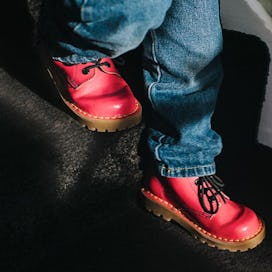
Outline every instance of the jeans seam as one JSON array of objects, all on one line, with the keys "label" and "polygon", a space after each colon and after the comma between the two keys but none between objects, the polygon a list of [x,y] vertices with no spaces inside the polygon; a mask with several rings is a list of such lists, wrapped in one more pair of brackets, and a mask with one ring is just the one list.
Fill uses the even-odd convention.
[{"label": "jeans seam", "polygon": [[185,168],[179,167],[175,168],[171,168],[165,167],[162,163],[159,167],[159,171],[162,176],[177,177],[199,176],[203,176],[212,175],[216,173],[215,163],[212,163],[212,164],[192,167],[183,167]]},{"label": "jeans seam", "polygon": [[193,169],[200,168],[204,168],[213,167],[214,165],[214,163],[206,165],[199,165],[192,167],[167,167],[163,165],[161,167],[163,170],[170,171],[188,170]]},{"label": "jeans seam", "polygon": [[[156,53],[155,46],[156,35],[154,30],[152,30],[150,31],[152,42],[152,56],[153,60],[157,67],[156,72],[157,70],[157,79],[155,82],[151,83],[148,89],[148,96],[154,110],[156,108],[151,96],[151,92],[153,87],[160,82],[162,74],[160,68],[159,64],[158,66],[158,61],[156,57]],[[162,145],[162,141],[166,136],[167,135],[162,135],[158,140],[159,144],[155,147],[154,151],[156,159],[158,159],[160,162],[161,160],[159,154],[159,149]]]},{"label": "jeans seam", "polygon": [[158,141],[159,143],[154,149],[155,156],[157,160],[161,161],[159,154],[159,149],[162,145],[162,139],[166,136],[164,135],[163,135],[159,137]]},{"label": "jeans seam", "polygon": [[152,42],[152,57],[154,61],[155,64],[157,64],[157,80],[155,82],[151,83],[148,89],[148,96],[151,103],[153,107],[154,109],[155,107],[155,106],[151,97],[151,93],[153,86],[160,82],[161,78],[161,72],[160,67],[157,60],[155,50],[155,40],[156,38],[155,31],[153,30],[150,31]]},{"label": "jeans seam", "polygon": [[[83,16],[82,11],[83,13],[84,8],[83,8],[86,4],[88,0],[84,0],[82,4],[80,12],[81,19],[82,21]],[[80,25],[80,23],[78,23],[74,26],[73,30],[75,31]]]}]

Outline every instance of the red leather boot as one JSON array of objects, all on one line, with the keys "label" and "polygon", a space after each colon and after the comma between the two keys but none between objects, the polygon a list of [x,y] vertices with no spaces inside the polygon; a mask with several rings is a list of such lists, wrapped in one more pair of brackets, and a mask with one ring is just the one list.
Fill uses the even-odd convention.
[{"label": "red leather boot", "polygon": [[57,88],[61,97],[70,110],[79,117],[79,120],[91,130],[102,132],[112,132],[126,129],[137,125],[141,120],[141,105],[134,96],[130,88],[126,82],[121,76],[117,70],[113,62],[110,58],[103,58],[96,62],[92,62],[81,64],[68,65],[58,61],[47,61],[47,69]]},{"label": "red leather boot", "polygon": [[255,212],[243,205],[234,202],[222,192],[223,183],[216,175],[202,177],[174,178],[156,176],[150,176],[147,180],[147,187],[142,189],[146,208],[157,216],[160,216],[167,221],[173,220],[190,232],[196,238],[212,247],[232,251],[245,251],[253,248],[262,242],[265,236],[265,226],[263,220],[257,216]]}]

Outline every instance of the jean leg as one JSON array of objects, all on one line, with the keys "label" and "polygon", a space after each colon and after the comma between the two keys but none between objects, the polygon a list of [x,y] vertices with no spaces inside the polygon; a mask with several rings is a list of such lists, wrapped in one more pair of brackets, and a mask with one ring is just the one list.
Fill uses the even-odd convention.
[{"label": "jean leg", "polygon": [[43,39],[48,41],[52,56],[57,59],[71,63],[83,62],[107,56],[114,58],[119,56],[137,47],[143,40],[147,32],[151,29],[159,27],[163,22],[165,15],[171,4],[172,0],[139,0],[135,1],[125,0],[56,0],[46,0],[45,3],[39,26]]},{"label": "jean leg", "polygon": [[222,78],[222,69],[219,57],[222,47],[222,32],[219,14],[219,2],[214,0],[174,0],[167,14],[163,23],[158,29],[150,31],[144,42],[144,66],[145,82],[148,90],[148,94],[153,110],[153,114],[149,123],[149,130],[148,143],[153,159],[157,162],[160,173],[164,176],[202,176],[216,173],[214,159],[221,151],[222,146],[221,138],[211,127],[211,120]]}]

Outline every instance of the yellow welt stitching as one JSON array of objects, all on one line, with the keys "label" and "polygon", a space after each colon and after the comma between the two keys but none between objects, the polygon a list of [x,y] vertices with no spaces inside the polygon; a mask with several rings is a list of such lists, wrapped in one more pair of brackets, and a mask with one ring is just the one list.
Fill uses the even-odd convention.
[{"label": "yellow welt stitching", "polygon": [[135,113],[139,108],[139,103],[135,103],[135,110],[129,114],[123,115],[119,115],[110,117],[106,116],[104,117],[92,115],[82,110],[72,103],[66,100],[66,104],[67,102],[70,106],[83,115],[88,116],[92,118],[106,120],[114,120],[124,118],[129,116]]},{"label": "yellow welt stitching", "polygon": [[[248,240],[252,238],[261,230],[262,226],[262,225],[260,222],[258,230],[253,235],[239,240],[240,239],[226,239],[228,238],[219,237],[213,234],[208,232],[200,227],[195,223],[190,220],[190,219],[186,217],[186,219],[192,223],[196,228],[205,234],[219,240],[222,240],[228,242],[242,242]],[[151,192],[144,189],[142,190],[147,193],[150,197],[164,204],[176,212],[184,216],[181,212],[181,211],[174,207],[173,205],[166,201],[161,199],[155,195],[151,193]]]}]

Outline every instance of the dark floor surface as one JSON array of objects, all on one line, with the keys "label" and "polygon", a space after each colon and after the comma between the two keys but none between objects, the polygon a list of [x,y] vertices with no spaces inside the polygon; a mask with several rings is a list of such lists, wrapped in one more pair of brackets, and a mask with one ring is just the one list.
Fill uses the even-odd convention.
[{"label": "dark floor surface", "polygon": [[[256,37],[237,32],[224,30],[224,48],[222,56],[225,75],[214,116],[213,127],[222,135],[224,146],[222,154],[217,158],[218,174],[226,184],[225,190],[233,199],[246,204],[254,209],[266,221],[267,235],[263,243],[255,249],[242,253],[231,253],[208,247],[195,240],[185,231],[175,224],[163,221],[147,213],[141,206],[138,193],[141,185],[142,172],[141,168],[144,151],[143,145],[145,122],[132,129],[112,134],[95,133],[82,128],[62,104],[53,86],[48,80],[31,45],[32,29],[32,21],[23,7],[13,10],[17,24],[13,25],[1,24],[0,63],[0,181],[0,227],[1,255],[0,272],[27,271],[47,272],[78,271],[98,272],[109,271],[233,271],[272,272],[272,228],[271,180],[270,171],[272,156],[272,149],[257,143],[257,131],[267,78],[269,56],[266,45]],[[137,68],[139,49],[128,54],[124,75],[130,83],[139,99],[143,99],[141,93],[141,77]]]}]

